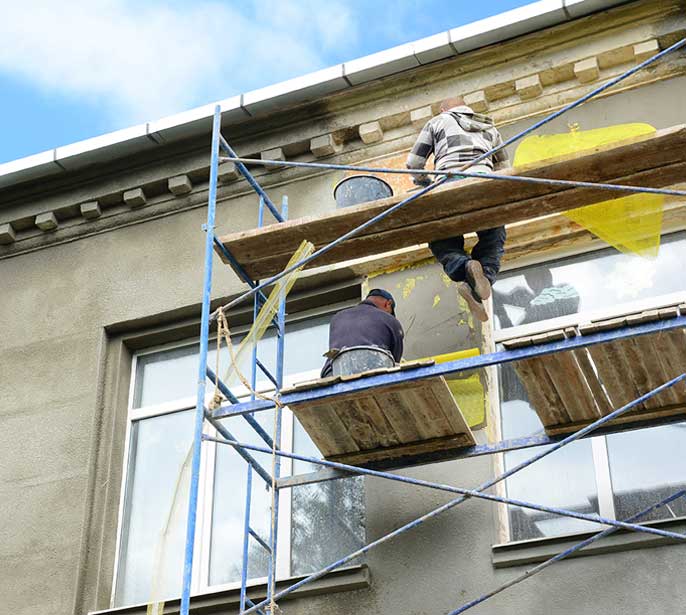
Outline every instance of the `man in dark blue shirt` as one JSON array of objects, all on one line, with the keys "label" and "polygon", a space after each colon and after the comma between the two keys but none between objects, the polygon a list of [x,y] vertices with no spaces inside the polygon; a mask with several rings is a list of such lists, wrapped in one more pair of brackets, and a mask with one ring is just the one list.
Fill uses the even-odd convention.
[{"label": "man in dark blue shirt", "polygon": [[[329,343],[329,350],[335,350],[356,346],[375,346],[389,351],[398,363],[402,357],[404,332],[401,324],[395,317],[395,301],[389,292],[381,289],[373,289],[368,294],[365,300],[353,307],[345,309],[334,315],[330,322]],[[327,359],[321,373],[322,377],[330,376],[331,372],[331,359]]]}]

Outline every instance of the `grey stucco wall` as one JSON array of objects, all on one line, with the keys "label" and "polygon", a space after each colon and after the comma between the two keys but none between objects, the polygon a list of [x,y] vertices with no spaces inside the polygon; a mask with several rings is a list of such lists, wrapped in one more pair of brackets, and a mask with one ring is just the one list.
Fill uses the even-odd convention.
[{"label": "grey stucco wall", "polygon": [[[200,299],[205,209],[196,208],[71,242],[1,260],[0,345],[0,541],[0,613],[10,615],[58,615],[108,607],[121,469],[128,354],[121,337],[160,313],[190,315]],[[292,615],[322,610],[332,614],[386,612],[418,615],[444,612],[517,573],[520,569],[494,570],[489,547],[497,541],[495,508],[489,503],[469,502],[368,555],[372,588],[349,593],[300,599],[283,606]],[[682,547],[671,546],[568,561],[480,607],[478,613],[585,614],[640,612],[648,615],[679,611],[686,599],[686,590],[680,581],[686,554]],[[646,121],[659,128],[683,122],[684,76],[591,103],[546,128],[546,132],[566,132],[567,122],[576,121],[584,129],[631,121]],[[366,481],[368,536],[371,540],[449,499],[444,495],[375,480]],[[275,201],[288,192],[292,218],[334,208],[329,192],[341,175],[334,173],[269,189]],[[492,459],[485,458],[407,470],[408,475],[472,487],[492,475]],[[247,196],[220,203],[217,220],[219,233],[255,225],[255,198]],[[241,288],[228,267],[215,268],[214,297],[229,296]],[[530,121],[526,120],[505,127],[507,137]],[[406,147],[407,137],[386,149]],[[395,100],[398,109],[412,103]]]}]

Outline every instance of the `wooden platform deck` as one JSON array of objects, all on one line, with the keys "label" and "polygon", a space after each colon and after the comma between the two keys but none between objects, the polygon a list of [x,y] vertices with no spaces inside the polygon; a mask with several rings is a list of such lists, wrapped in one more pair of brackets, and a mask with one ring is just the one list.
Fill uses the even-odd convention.
[{"label": "wooden platform deck", "polygon": [[[381,253],[455,235],[538,217],[616,198],[626,194],[586,188],[566,188],[483,179],[469,179],[443,186],[421,197],[355,237],[341,244],[313,262],[313,267]],[[611,147],[601,148],[534,167],[513,170],[502,174],[523,174],[531,177],[613,183],[652,187],[663,187],[683,181],[686,173],[686,125],[657,131],[654,135]],[[335,211],[318,217],[308,217],[223,236],[220,240],[253,279],[264,279],[282,270],[302,240],[309,240],[319,248],[404,199],[409,194],[401,194],[389,198]]]},{"label": "wooden platform deck", "polygon": [[[290,405],[290,408],[326,459],[354,465],[365,465],[376,461],[464,448],[476,444],[471,431],[443,377],[434,377],[412,382],[378,387],[353,394]],[[429,361],[408,363],[392,368],[375,370],[352,376],[322,379],[298,385],[283,392],[300,391],[384,373],[411,369],[433,363]]]},{"label": "wooden platform deck", "polygon": [[[669,380],[686,372],[686,328],[676,328],[668,331],[619,340],[516,362],[514,367],[527,392],[529,400],[549,435],[573,432],[637,398]],[[657,310],[652,310],[530,337],[512,340],[504,345],[509,349],[545,343],[579,335],[589,334],[662,319],[667,319],[686,314],[686,304]],[[686,419],[686,383],[682,382],[646,401],[610,424],[649,422],[654,419],[683,415]]]}]

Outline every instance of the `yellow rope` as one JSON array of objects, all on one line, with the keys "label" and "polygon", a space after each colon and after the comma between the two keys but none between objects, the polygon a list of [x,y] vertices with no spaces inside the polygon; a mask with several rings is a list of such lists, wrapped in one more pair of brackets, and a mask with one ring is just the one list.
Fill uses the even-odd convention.
[{"label": "yellow rope", "polygon": [[[278,394],[271,396],[261,393],[255,390],[239,368],[235,351],[230,336],[230,330],[225,314],[220,311],[218,317],[217,362],[217,374],[219,365],[219,355],[223,338],[228,348],[232,367],[242,384],[257,398],[271,402],[275,405],[272,435],[272,450],[271,489],[271,535],[276,536],[276,470],[277,454],[276,456],[278,418],[283,406]],[[271,544],[272,552],[270,557],[271,561],[272,573],[269,580],[271,602],[267,608],[272,615],[276,615],[280,610],[274,599],[276,571],[275,544]],[[220,404],[222,398],[216,380],[215,387],[215,399],[218,394]]]}]

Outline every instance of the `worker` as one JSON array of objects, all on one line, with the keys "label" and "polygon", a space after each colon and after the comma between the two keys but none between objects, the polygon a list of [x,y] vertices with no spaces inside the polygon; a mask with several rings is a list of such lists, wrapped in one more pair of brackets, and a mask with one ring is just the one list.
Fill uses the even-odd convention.
[{"label": "worker", "polygon": [[[440,105],[440,114],[429,120],[422,129],[407,159],[407,169],[423,169],[430,154],[434,154],[434,169],[439,170],[457,169],[502,144],[502,139],[491,118],[474,112],[470,107],[466,106],[462,97],[445,99]],[[471,312],[482,322],[488,320],[488,314],[483,302],[490,297],[492,285],[495,281],[503,254],[506,235],[505,228],[501,226],[492,229],[477,231],[478,241],[468,256],[464,248],[464,236],[459,236],[430,242],[429,247],[449,278],[458,283],[458,292],[466,302]],[[492,172],[507,166],[507,153],[502,149],[468,169],[469,172]],[[413,177],[417,185],[428,185],[431,181],[427,175]],[[455,181],[463,178],[455,177],[447,181]]]},{"label": "worker", "polygon": [[401,324],[395,316],[395,301],[390,292],[382,289],[372,289],[362,302],[355,306],[343,310],[334,315],[330,322],[328,358],[321,372],[321,378],[332,374],[331,354],[335,356],[336,351],[355,346],[374,346],[389,351],[393,356],[396,363],[401,360],[403,352],[403,342],[404,332]]}]

